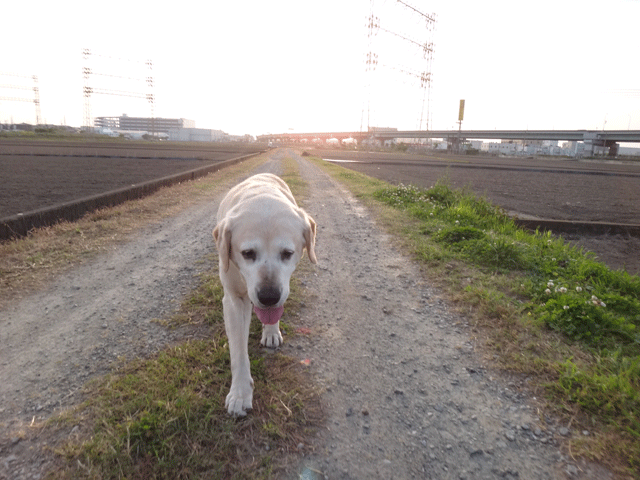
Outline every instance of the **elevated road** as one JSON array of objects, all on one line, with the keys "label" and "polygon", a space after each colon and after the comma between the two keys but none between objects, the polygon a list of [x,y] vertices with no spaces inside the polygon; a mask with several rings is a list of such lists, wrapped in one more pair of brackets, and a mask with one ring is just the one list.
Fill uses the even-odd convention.
[{"label": "elevated road", "polygon": [[610,130],[606,131],[572,130],[464,130],[458,131],[452,130],[425,131],[376,132],[375,136],[379,138],[448,138],[481,139],[522,140],[581,141],[588,141],[597,140],[613,142],[640,142],[640,130]]},{"label": "elevated road", "polygon": [[435,138],[447,140],[454,151],[458,151],[462,142],[468,140],[493,139],[497,140],[536,141],[542,140],[559,141],[575,141],[584,142],[587,155],[594,153],[594,147],[608,147],[610,157],[617,156],[619,143],[629,142],[631,143],[640,142],[640,130],[431,130],[427,131],[419,130],[408,130],[402,131],[390,129],[375,129],[365,132],[336,132],[268,134],[257,137],[261,141],[290,142],[311,142],[319,140],[324,141],[335,137],[339,142],[351,137],[360,143],[365,140],[383,141],[401,139],[418,139]]},{"label": "elevated road", "polygon": [[325,140],[331,138],[341,140],[349,138],[360,140],[371,138],[383,140],[405,138],[432,138],[451,139],[456,138],[469,140],[474,139],[527,140],[554,140],[559,141],[610,142],[620,143],[629,142],[640,142],[640,130],[459,130],[398,130],[387,129],[364,132],[324,132],[268,134],[259,136],[258,139],[264,141],[291,141],[298,142],[303,140],[310,141],[317,139]]}]

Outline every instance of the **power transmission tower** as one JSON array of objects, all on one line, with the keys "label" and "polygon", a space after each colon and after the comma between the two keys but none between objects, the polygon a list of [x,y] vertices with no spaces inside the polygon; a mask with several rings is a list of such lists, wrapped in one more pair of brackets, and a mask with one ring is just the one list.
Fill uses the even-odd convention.
[{"label": "power transmission tower", "polygon": [[[371,103],[372,75],[378,64],[378,55],[373,52],[372,45],[374,36],[376,35],[379,28],[379,19],[373,14],[373,0],[370,1],[371,8],[369,16],[367,19],[367,51],[365,61],[365,70],[367,83],[366,88],[367,101],[366,109],[367,131],[370,131]],[[363,129],[361,118],[361,133]],[[364,118],[364,110],[362,116]]]},{"label": "power transmission tower", "polygon": [[[437,15],[424,13],[403,0],[396,0],[397,8],[392,12],[387,12],[388,15],[400,15],[400,8],[407,11],[410,16],[418,18],[420,26],[419,39],[404,31],[402,24],[398,27],[387,26],[389,22],[387,18],[380,19],[375,13],[374,0],[370,0],[370,13],[366,22],[368,41],[368,49],[365,60],[365,67],[367,78],[367,128],[370,129],[371,105],[371,87],[374,70],[379,66],[385,69],[400,73],[403,78],[410,78],[419,84],[420,98],[418,102],[421,106],[418,123],[418,129],[422,130],[424,126],[428,131],[431,123],[430,103],[432,83],[432,72],[434,52],[434,43],[433,39]],[[393,39],[406,46],[405,50],[420,54],[420,60],[412,60],[410,66],[398,65],[390,55],[380,59],[373,46],[373,40],[380,33],[384,40]]]},{"label": "power transmission tower", "polygon": [[91,106],[91,97],[92,91],[90,85],[91,68],[88,65],[91,53],[89,49],[82,49],[83,61],[83,99],[84,97],[83,106],[83,129],[91,129],[92,125]]},{"label": "power transmission tower", "polygon": [[[83,95],[84,99],[83,118],[83,127],[90,130],[93,125],[91,102],[93,95],[104,95],[143,99],[148,102],[150,109],[150,117],[152,121],[152,136],[155,136],[155,103],[153,69],[153,60],[136,60],[119,58],[95,53],[88,49],[82,49],[83,63]],[[121,68],[127,61],[139,67],[143,65],[147,72],[144,76],[139,70],[131,76],[125,75],[118,75],[98,70],[96,69],[105,67],[99,63],[102,60],[108,60],[117,65]],[[127,85],[126,90],[112,89],[111,84],[117,80],[124,81]],[[100,87],[93,86],[95,81],[99,81]]]},{"label": "power transmission tower", "polygon": [[0,77],[10,77],[24,79],[30,79],[33,83],[32,85],[22,84],[21,85],[15,84],[1,84],[0,88],[4,90],[15,91],[25,90],[34,92],[32,97],[24,97],[8,96],[0,97],[0,100],[33,103],[35,107],[35,113],[36,125],[41,124],[41,114],[39,90],[38,79],[37,75],[31,75],[31,76],[7,73],[0,73]]}]

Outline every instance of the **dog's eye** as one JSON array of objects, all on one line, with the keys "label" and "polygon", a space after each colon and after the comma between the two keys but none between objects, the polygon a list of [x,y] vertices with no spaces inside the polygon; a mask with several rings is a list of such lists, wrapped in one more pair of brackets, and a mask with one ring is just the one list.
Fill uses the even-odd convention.
[{"label": "dog's eye", "polygon": [[256,259],[256,251],[251,249],[247,249],[249,250],[243,250],[241,253],[244,259],[247,260],[255,261]]},{"label": "dog's eye", "polygon": [[281,258],[283,261],[287,261],[288,260],[292,257],[294,252],[290,250],[283,250],[281,253]]}]

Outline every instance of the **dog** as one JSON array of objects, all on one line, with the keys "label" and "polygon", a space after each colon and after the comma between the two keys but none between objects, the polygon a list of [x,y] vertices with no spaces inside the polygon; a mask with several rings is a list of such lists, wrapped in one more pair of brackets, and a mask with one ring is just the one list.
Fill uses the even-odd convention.
[{"label": "dog", "polygon": [[248,352],[248,341],[252,306],[263,326],[261,345],[274,349],[284,343],[278,324],[284,310],[283,306],[289,294],[290,277],[306,249],[310,262],[317,263],[315,251],[316,223],[311,216],[298,206],[287,184],[278,176],[271,174],[257,174],[232,188],[222,200],[217,213],[217,224],[213,233],[219,257],[219,273],[224,292],[223,301],[223,315],[230,353],[232,381],[225,405],[229,414],[243,417],[252,406],[253,387]]}]

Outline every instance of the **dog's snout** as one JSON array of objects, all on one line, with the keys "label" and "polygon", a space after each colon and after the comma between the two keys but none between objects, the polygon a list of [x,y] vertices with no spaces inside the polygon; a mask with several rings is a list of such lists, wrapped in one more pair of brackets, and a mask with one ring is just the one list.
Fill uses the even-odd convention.
[{"label": "dog's snout", "polygon": [[265,306],[271,306],[275,305],[280,301],[281,293],[280,289],[272,286],[268,286],[262,288],[258,290],[257,296],[259,301]]}]

